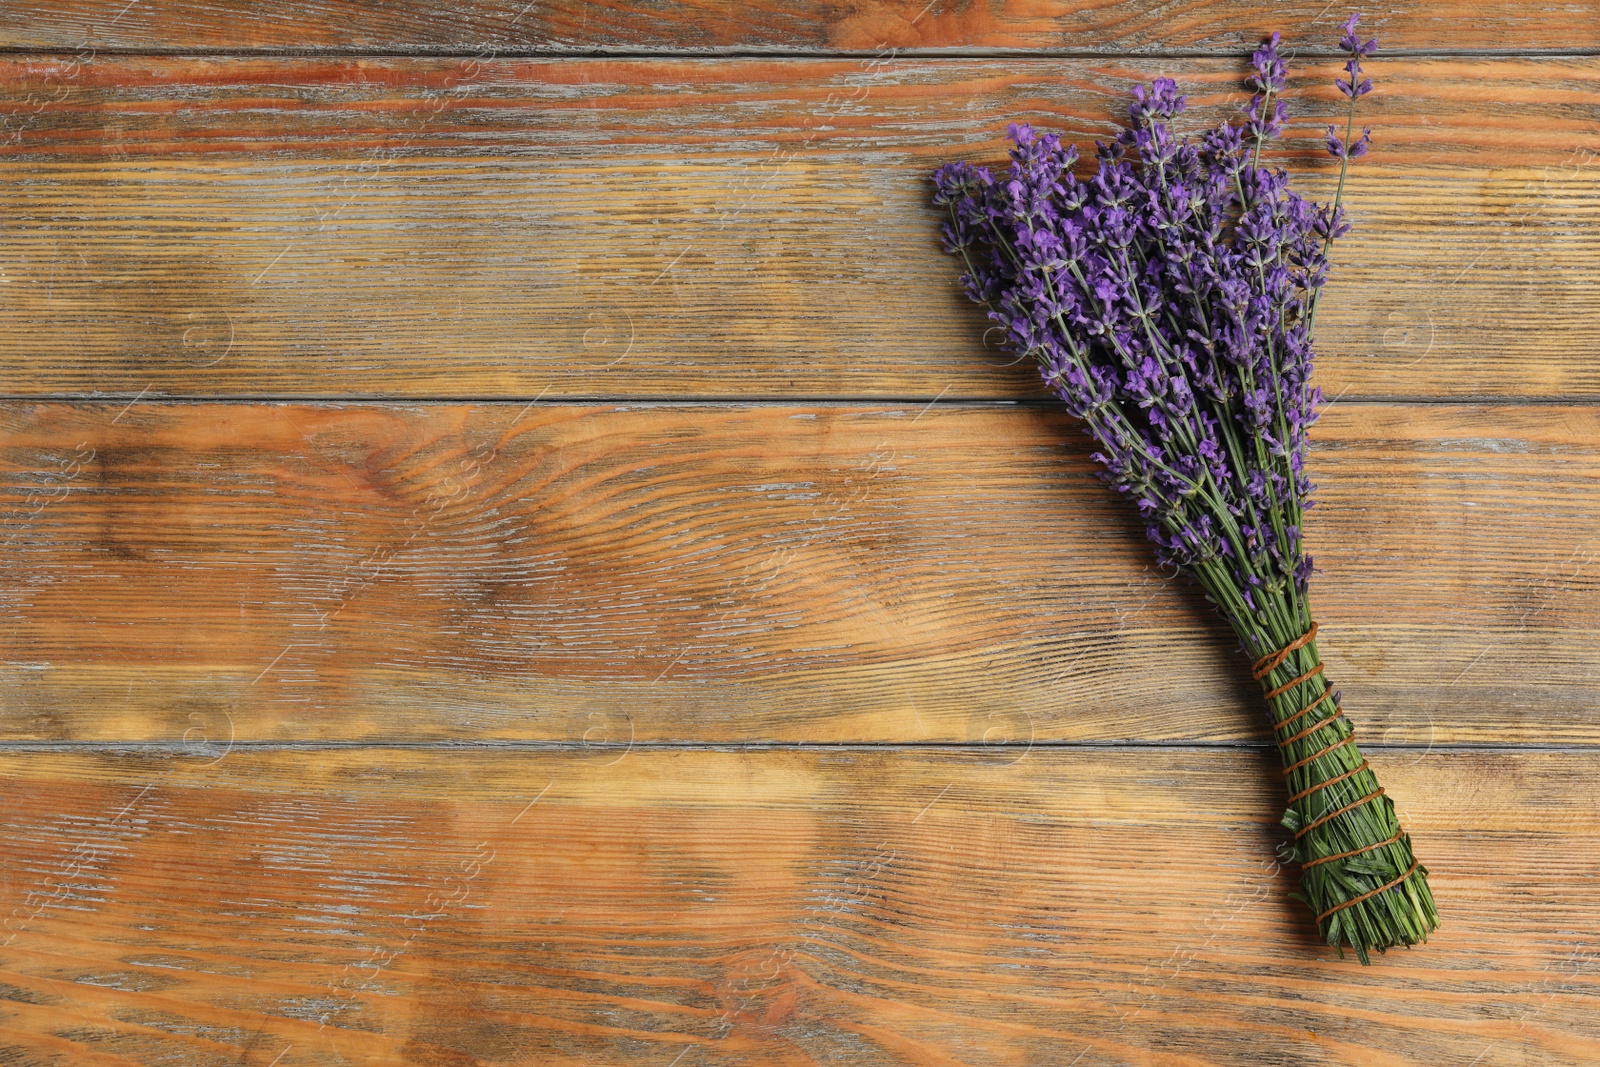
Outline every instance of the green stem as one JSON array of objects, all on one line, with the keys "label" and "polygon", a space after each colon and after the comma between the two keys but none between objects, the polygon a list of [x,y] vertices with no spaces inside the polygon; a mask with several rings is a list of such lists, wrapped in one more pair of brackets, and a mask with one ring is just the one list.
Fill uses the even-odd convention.
[{"label": "green stem", "polygon": [[[1342,154],[1339,177],[1331,212],[1329,231],[1324,240],[1323,253],[1324,259],[1328,259],[1333,239],[1333,224],[1338,218],[1345,186],[1349,162],[1349,148],[1353,134],[1353,124],[1356,111],[1356,97],[1352,91],[1347,116],[1347,126],[1344,142],[1346,151]],[[1320,286],[1312,296],[1307,323],[1307,337],[1314,335],[1316,317],[1322,290]]]}]

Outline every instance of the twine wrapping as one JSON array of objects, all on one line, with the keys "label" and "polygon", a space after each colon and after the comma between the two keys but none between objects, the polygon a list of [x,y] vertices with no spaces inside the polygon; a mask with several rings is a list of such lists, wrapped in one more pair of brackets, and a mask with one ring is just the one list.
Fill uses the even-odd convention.
[{"label": "twine wrapping", "polygon": [[[1353,731],[1323,746],[1308,756],[1290,763],[1290,747],[1343,717],[1343,710],[1325,679],[1325,667],[1318,653],[1311,667],[1275,687],[1268,679],[1298,651],[1314,643],[1319,625],[1313,620],[1305,632],[1284,646],[1255,660],[1251,676],[1263,685],[1267,702],[1287,695],[1316,678],[1323,677],[1323,692],[1313,695],[1288,714],[1274,721],[1274,736],[1287,764],[1283,771],[1285,777],[1354,742]],[[1374,790],[1324,814],[1296,830],[1293,837],[1298,842],[1315,829],[1384,795],[1386,791],[1374,781]],[[1319,925],[1335,914],[1405,882],[1421,865],[1415,859],[1402,874],[1367,892],[1340,903],[1317,914]],[[1301,863],[1302,870],[1372,852],[1407,840],[1403,831],[1397,830],[1393,835],[1381,841],[1350,850],[1312,858]],[[1357,765],[1331,778],[1313,783],[1288,797],[1291,805],[1372,768],[1364,757]],[[1332,712],[1284,736],[1284,731],[1297,725],[1331,700]]]},{"label": "twine wrapping", "polygon": [[1318,631],[1318,624],[1313,620],[1305,633],[1280,649],[1264,656],[1257,660],[1253,668],[1253,677],[1259,681],[1263,679],[1280,665],[1293,652],[1313,641]]},{"label": "twine wrapping", "polygon": [[1300,865],[1305,869],[1336,860],[1363,854],[1400,841],[1404,836],[1403,831],[1397,831],[1394,835],[1383,841],[1344,852],[1327,855],[1313,859]]},{"label": "twine wrapping", "polygon": [[1376,888],[1342,903],[1319,914],[1317,920],[1319,924],[1334,914],[1401,884],[1415,872],[1420,865],[1420,860],[1414,859],[1406,871],[1394,879]]},{"label": "twine wrapping", "polygon": [[[1276,742],[1287,758],[1288,746],[1305,739],[1343,716],[1343,711],[1332,690],[1326,689],[1274,724],[1275,735],[1309,715],[1323,703],[1333,700],[1333,713],[1315,721],[1289,736],[1279,738]],[[1267,687],[1269,676],[1285,663],[1293,653],[1313,643],[1320,627],[1314,619],[1303,634],[1282,647],[1259,658],[1253,665],[1252,677]],[[1266,689],[1263,698],[1269,702],[1324,674],[1325,668],[1319,655],[1312,667],[1286,682]],[[1285,768],[1285,776],[1352,742],[1354,738],[1353,733],[1332,743]],[[1290,799],[1290,803],[1345,778],[1348,774],[1296,794]],[[1361,799],[1362,804],[1382,793],[1382,789]],[[1363,762],[1359,770],[1368,766]]]}]

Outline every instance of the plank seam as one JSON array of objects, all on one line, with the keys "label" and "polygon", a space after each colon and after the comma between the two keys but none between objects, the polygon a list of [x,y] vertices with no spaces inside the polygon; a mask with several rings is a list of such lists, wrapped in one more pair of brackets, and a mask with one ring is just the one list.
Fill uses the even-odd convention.
[{"label": "plank seam", "polygon": [[[1128,61],[1193,59],[1248,60],[1253,47],[1225,50],[1182,48],[1151,50],[1060,48],[1005,48],[825,50],[773,46],[720,49],[668,49],[607,46],[580,49],[498,48],[489,45],[473,51],[459,48],[400,50],[336,48],[95,48],[96,58],[255,59],[372,59],[376,60],[449,59],[491,61],[621,59],[669,60],[746,59],[814,61],[848,61],[875,58],[891,52],[896,60],[1077,59]],[[1600,48],[1496,48],[1474,49],[1435,48],[1385,49],[1384,59],[1551,59],[1600,57]],[[0,58],[76,57],[83,51],[59,46],[39,47],[14,46],[0,49]],[[1343,58],[1336,49],[1307,47],[1296,50],[1298,58],[1313,60]]]},{"label": "plank seam", "polygon": [[[543,406],[619,405],[760,407],[806,405],[856,406],[917,405],[945,408],[982,408],[1011,407],[1057,409],[1061,403],[1053,397],[951,397],[947,395],[864,395],[754,394],[747,396],[719,394],[671,394],[667,395],[583,394],[551,397],[548,393],[487,395],[328,394],[287,395],[196,394],[168,395],[139,392],[82,394],[70,393],[0,394],[0,403],[55,403],[89,405],[125,405],[133,398],[144,404],[181,405],[224,404],[259,405],[277,404],[375,406],[539,403]],[[1342,396],[1336,399],[1339,406],[1423,406],[1446,407],[1507,406],[1534,407],[1600,407],[1600,396],[1559,394],[1547,396],[1476,394],[1444,397],[1376,394],[1367,396]]]},{"label": "plank seam", "polygon": [[[907,750],[978,752],[1006,749],[1107,750],[1155,749],[1173,751],[1274,751],[1273,743],[1249,741],[1078,740],[969,742],[964,741],[811,742],[807,741],[660,741],[606,742],[525,740],[353,741],[253,741],[235,740],[229,750],[265,752],[390,750],[451,752],[468,751],[594,752],[606,751],[770,751],[877,752]],[[1600,749],[1600,743],[1487,742],[1429,743],[1425,742],[1363,742],[1363,749],[1368,752],[1489,753],[1543,752],[1586,753]],[[2,741],[0,753],[135,753],[193,755],[194,743],[181,741]]]}]

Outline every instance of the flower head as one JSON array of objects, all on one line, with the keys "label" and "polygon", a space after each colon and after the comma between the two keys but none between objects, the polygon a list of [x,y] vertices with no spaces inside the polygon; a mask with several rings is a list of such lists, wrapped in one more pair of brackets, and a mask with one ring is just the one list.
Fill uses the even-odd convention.
[{"label": "flower head", "polygon": [[1280,35],[1274,31],[1267,43],[1256,50],[1252,56],[1252,65],[1254,72],[1247,82],[1250,87],[1260,93],[1281,93],[1287,86],[1287,68],[1278,51]]},{"label": "flower head", "polygon": [[1370,143],[1370,129],[1364,129],[1360,137],[1348,145],[1338,134],[1335,126],[1328,125],[1326,135],[1326,146],[1330,155],[1341,160],[1360,158],[1367,153]]},{"label": "flower head", "polygon": [[1377,43],[1376,39],[1370,39],[1364,42],[1360,41],[1356,33],[1356,27],[1360,17],[1359,13],[1352,13],[1343,27],[1345,32],[1340,41],[1339,45],[1341,49],[1356,56],[1362,56],[1369,55],[1376,51]]},{"label": "flower head", "polygon": [[1378,47],[1376,39],[1361,41],[1355,31],[1360,14],[1352,13],[1344,26],[1345,32],[1340,41],[1340,47],[1349,57],[1345,65],[1347,77],[1336,80],[1336,85],[1344,95],[1353,99],[1365,95],[1372,90],[1371,80],[1362,77],[1361,59],[1374,53]]}]

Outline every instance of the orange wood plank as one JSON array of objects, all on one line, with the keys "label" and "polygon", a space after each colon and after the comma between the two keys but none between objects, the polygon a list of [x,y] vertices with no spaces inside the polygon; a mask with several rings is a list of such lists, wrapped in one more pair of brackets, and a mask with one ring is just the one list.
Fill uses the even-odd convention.
[{"label": "orange wood plank", "polygon": [[233,752],[220,761],[141,754],[13,753],[4,756],[0,909],[0,1045],[15,1062],[276,1064],[698,1065],[1234,1065],[1583,1064],[1600,1057],[1595,950],[1600,815],[1591,792],[1571,788],[1600,771],[1591,753],[1391,753],[1374,756],[1427,861],[1446,922],[1429,944],[1360,966],[1320,947],[1271,858],[1278,804],[1267,754],[1221,750],[845,751],[636,751],[622,760],[587,752],[388,751]]},{"label": "orange wood plank", "polygon": [[[1,235],[0,370],[12,394],[335,396],[1039,396],[1038,376],[983,350],[984,318],[955,292],[956,263],[939,251],[926,174],[940,159],[995,157],[1007,119],[1024,116],[1085,142],[1112,132],[1130,83],[1165,71],[1195,88],[1197,124],[1238,104],[1239,63],[1213,60],[567,61],[11,58],[0,72],[10,102]],[[1355,173],[1350,193],[1357,231],[1342,250],[1323,316],[1321,380],[1329,396],[1600,396],[1592,308],[1600,292],[1600,60],[1386,60],[1369,114],[1379,146]],[[1298,84],[1291,163],[1316,193],[1330,192],[1331,168],[1317,156],[1322,121],[1337,111],[1332,60],[1321,60],[1314,85]]]},{"label": "orange wood plank", "polygon": [[[420,740],[542,738],[625,746],[631,741],[1264,739],[1258,703],[1227,634],[1192,588],[1154,573],[1138,527],[1093,476],[1086,441],[1063,414],[1013,406],[365,405],[142,403],[12,403],[3,408],[0,502],[7,568],[0,575],[0,682],[8,738],[182,741],[216,754],[232,739]],[[1330,671],[1367,741],[1595,743],[1593,695],[1599,682],[1600,414],[1590,407],[1336,405],[1315,428],[1312,472],[1322,488],[1307,536],[1321,569],[1313,587]]]},{"label": "orange wood plank", "polygon": [[[156,5],[115,0],[19,0],[0,11],[0,46],[43,48],[342,50],[364,51],[567,52],[619,49],[660,51],[758,49],[779,51],[984,48],[1139,52],[1173,48],[1238,53],[1277,29],[1298,49],[1331,45],[1347,10],[1299,0],[1265,6],[1227,0],[1156,6],[1128,1],[1095,4],[1079,0],[1012,0],[981,4],[940,0],[853,0],[849,3],[726,4],[703,0],[642,3],[610,0],[405,0],[377,5],[349,0],[286,0],[268,5],[250,0],[184,0]],[[1361,5],[1365,21],[1390,49],[1580,49],[1600,46],[1600,12],[1589,2],[1552,6],[1517,0],[1475,4],[1393,0]]]}]

